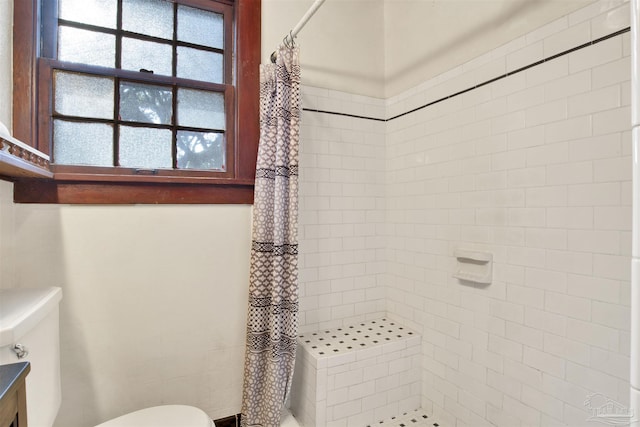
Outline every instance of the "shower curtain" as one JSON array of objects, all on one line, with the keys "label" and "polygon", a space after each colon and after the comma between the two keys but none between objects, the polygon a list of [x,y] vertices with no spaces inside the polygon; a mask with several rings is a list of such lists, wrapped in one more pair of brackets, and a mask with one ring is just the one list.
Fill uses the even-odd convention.
[{"label": "shower curtain", "polygon": [[295,358],[298,317],[297,228],[298,202],[298,155],[300,108],[300,70],[297,47],[280,46],[276,64],[260,65],[260,138],[256,171],[254,203],[247,332],[241,425],[246,427],[253,426],[276,427],[280,425],[280,414],[291,385]]}]

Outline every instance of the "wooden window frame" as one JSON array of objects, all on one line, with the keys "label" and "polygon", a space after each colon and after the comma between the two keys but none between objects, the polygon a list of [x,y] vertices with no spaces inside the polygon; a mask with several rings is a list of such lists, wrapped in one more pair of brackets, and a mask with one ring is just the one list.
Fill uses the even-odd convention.
[{"label": "wooden window frame", "polygon": [[[259,84],[261,0],[216,0],[234,6],[235,49],[233,54],[234,84],[233,110],[236,118],[231,130],[235,141],[233,145],[233,163],[229,164],[229,173],[213,177],[200,174],[114,175],[98,168],[66,168],[52,167],[54,179],[14,179],[14,201],[23,203],[120,204],[210,204],[214,203],[249,204],[253,202],[253,190],[259,133]],[[21,0],[14,2],[13,121],[13,136],[46,154],[50,152],[50,141],[38,144],[38,136],[47,133],[50,101],[46,95],[50,92],[51,82],[41,68],[49,69],[51,63],[39,58],[39,0]],[[45,21],[41,31],[52,31]],[[205,3],[210,0],[191,0],[190,3]],[[38,119],[39,115],[47,120]]]}]

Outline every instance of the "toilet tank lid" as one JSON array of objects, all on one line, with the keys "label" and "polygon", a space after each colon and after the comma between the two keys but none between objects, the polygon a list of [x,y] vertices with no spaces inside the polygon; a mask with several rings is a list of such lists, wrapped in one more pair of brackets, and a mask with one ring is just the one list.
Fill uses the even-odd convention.
[{"label": "toilet tank lid", "polygon": [[144,409],[127,414],[101,424],[95,427],[210,427],[214,425],[212,421],[205,412],[195,407],[182,405],[164,405]]},{"label": "toilet tank lid", "polygon": [[26,288],[0,289],[0,347],[14,344],[51,312],[59,303],[62,298],[62,290],[58,287],[49,287],[45,288]]}]

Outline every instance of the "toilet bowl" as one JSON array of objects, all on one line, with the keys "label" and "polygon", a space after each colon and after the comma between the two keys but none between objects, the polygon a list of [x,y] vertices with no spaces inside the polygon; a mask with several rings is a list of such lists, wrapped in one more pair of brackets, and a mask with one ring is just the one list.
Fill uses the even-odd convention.
[{"label": "toilet bowl", "polygon": [[207,415],[204,411],[194,407],[182,405],[164,405],[144,409],[127,414],[100,424],[95,427],[214,427],[214,423]]}]

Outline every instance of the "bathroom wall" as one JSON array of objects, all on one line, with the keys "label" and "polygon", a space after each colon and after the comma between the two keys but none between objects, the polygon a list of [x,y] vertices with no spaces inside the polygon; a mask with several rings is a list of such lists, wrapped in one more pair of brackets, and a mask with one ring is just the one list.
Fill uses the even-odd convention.
[{"label": "bathroom wall", "polygon": [[56,421],[57,426],[89,426],[133,410],[160,404],[188,404],[200,407],[216,418],[237,413],[240,406],[250,238],[250,209],[246,206],[169,206],[93,207],[87,206],[15,205],[15,223],[17,286],[62,286],[64,294],[61,313],[61,330],[63,405]]},{"label": "bathroom wall", "polygon": [[112,206],[98,207],[80,206],[16,205],[11,202],[11,184],[1,182],[0,187],[0,220],[5,224],[5,210],[13,214],[12,228],[2,230],[2,251],[11,246],[15,272],[10,285],[17,287],[61,286],[64,294],[61,309],[62,406],[55,425],[64,427],[86,427],[143,407],[164,404],[188,404],[200,407],[216,419],[239,412],[242,384],[251,210],[246,206]]},{"label": "bathroom wall", "polygon": [[[628,385],[628,273],[630,206],[628,111],[628,33],[385,124],[366,119],[304,112],[302,129],[300,237],[301,329],[309,330],[379,315],[386,310],[424,332],[424,405],[448,422],[479,425],[486,420],[503,425],[531,424],[550,425],[556,420],[584,424],[586,394],[598,391],[625,404]],[[187,403],[202,406],[213,417],[227,416],[240,410],[242,346],[250,233],[250,206],[50,206],[15,205],[11,202],[12,184],[0,181],[0,287],[62,285],[63,384],[64,402],[58,426],[85,426],[142,406],[165,403]],[[539,60],[558,49],[574,47],[627,24],[626,6],[610,14],[604,12],[620,0],[599,2],[536,31],[384,102],[383,81],[367,73],[381,71],[379,58],[361,59],[375,44],[368,31],[351,31],[343,41],[310,49],[305,44],[348,26],[330,27],[336,16],[320,15],[301,33],[305,106],[370,117],[392,116],[468,87],[472,75],[482,82],[508,69]],[[494,283],[482,289],[452,280],[454,248],[461,246],[491,250],[495,255]],[[279,41],[300,16],[274,13],[274,0],[263,0],[264,29]],[[10,77],[7,49],[11,25],[0,25],[0,71]],[[10,78],[0,79],[0,121],[10,120]],[[12,0],[0,0],[0,24],[8,24]],[[415,85],[415,80],[400,78],[396,91]],[[276,42],[264,40],[263,57],[273,51]],[[322,56],[347,64],[339,72]],[[367,2],[335,2],[359,5],[366,10]],[[309,57],[317,64],[304,72]],[[349,63],[364,65],[364,70],[350,68]],[[374,20],[380,9],[371,8]]]},{"label": "bathroom wall", "polygon": [[[302,77],[303,84],[374,97],[382,97],[384,92],[384,68],[385,57],[382,51],[385,42],[384,23],[384,0],[330,0],[324,2],[296,38],[296,42],[301,48],[300,60],[303,68]],[[262,0],[262,53],[263,63],[269,63],[271,54],[312,5],[315,0]]]},{"label": "bathroom wall", "polygon": [[328,110],[341,115],[304,111],[302,118],[300,155],[300,210],[299,221],[300,261],[300,330],[307,331],[335,327],[370,318],[382,317],[385,312],[383,275],[385,254],[384,225],[385,189],[384,185],[385,123],[381,120],[370,120],[355,116],[384,118],[384,100],[306,86],[303,90],[303,106],[308,109]]},{"label": "bathroom wall", "polygon": [[[528,32],[542,25],[592,2],[588,0],[559,1],[555,0],[502,0],[480,1],[467,0],[445,1],[415,0],[329,0],[324,2],[296,38],[296,42],[301,48],[302,81],[305,85],[378,98],[393,96],[401,92]],[[262,22],[263,62],[268,62],[270,54],[313,4],[315,0],[262,0]]]},{"label": "bathroom wall", "polygon": [[[17,205],[12,202],[13,184],[0,180],[0,288],[61,286],[64,294],[61,305],[62,377],[63,404],[56,425],[62,427],[87,427],[132,410],[167,403],[198,405],[215,418],[236,414],[240,410],[251,218],[251,206],[83,206]],[[11,21],[13,0],[0,0],[0,76],[0,120],[9,126],[11,117]]]},{"label": "bathroom wall", "polygon": [[[629,33],[624,33],[485,85],[388,122],[386,162],[386,202],[388,258],[387,308],[391,316],[423,331],[423,406],[445,425],[585,425],[591,413],[585,401],[595,392],[628,406],[631,191],[630,88]],[[388,117],[392,117],[629,26],[629,4],[621,1],[600,1],[568,15],[388,100]],[[493,282],[485,286],[452,278],[457,267],[454,250],[461,248],[493,253]]]},{"label": "bathroom wall", "polygon": [[[61,311],[63,405],[56,424],[61,427],[86,427],[135,409],[165,403],[191,404],[202,407],[214,418],[232,415],[240,411],[251,208],[247,206],[92,206],[15,205],[12,201],[13,184],[0,180],[0,287],[62,286],[64,294]],[[345,139],[355,151],[331,180],[345,180],[333,187],[302,183],[302,203],[310,206],[332,195],[332,207],[303,233],[318,240],[315,253],[304,259],[301,277],[311,284],[303,288],[302,306],[315,307],[316,313],[302,316],[302,324],[316,325],[384,310],[377,281],[381,242],[372,237],[382,217],[369,214],[382,196],[381,175],[376,184],[365,183],[363,174],[380,167],[383,140],[380,126],[375,129],[305,117],[305,131],[317,134],[316,142],[303,150],[302,156],[312,162],[322,177],[327,175],[329,147],[322,134]],[[11,124],[11,32],[12,0],[0,0],[0,71],[0,121]],[[342,99],[332,101],[353,112],[384,114],[382,101],[325,92],[323,97],[311,92],[318,106],[333,96],[352,99],[350,106]],[[334,239],[345,239],[339,270],[332,267],[335,257],[326,259],[327,249],[317,233],[326,231],[327,224]],[[262,26],[282,40],[281,32],[292,24],[283,16],[273,13],[268,0],[262,9],[270,24]],[[327,285],[339,290],[340,307],[327,315]],[[380,57],[370,56],[364,68],[382,71]],[[364,192],[352,206],[348,199],[360,186]],[[366,37],[349,39],[356,46],[365,46]],[[277,43],[263,43],[267,57]],[[337,215],[343,218],[343,227],[327,218]],[[339,14],[348,22],[358,11]],[[345,77],[330,73],[336,86]],[[349,83],[365,82],[356,75]],[[334,143],[331,153],[337,163]],[[309,220],[301,213],[301,222]],[[332,84],[325,73],[325,83]]]}]

